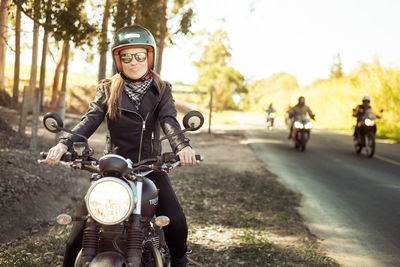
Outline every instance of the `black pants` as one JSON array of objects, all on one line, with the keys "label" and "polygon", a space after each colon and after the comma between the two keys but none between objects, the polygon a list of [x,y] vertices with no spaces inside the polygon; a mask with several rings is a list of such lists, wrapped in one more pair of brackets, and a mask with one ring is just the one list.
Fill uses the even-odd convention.
[{"label": "black pants", "polygon": [[[163,172],[153,172],[146,176],[154,182],[159,191],[159,199],[156,214],[157,216],[164,215],[170,218],[170,224],[164,228],[164,231],[166,242],[170,250],[171,256],[174,258],[180,258],[184,256],[187,250],[187,243],[186,245],[188,230],[185,216],[171,185],[167,174]],[[74,266],[75,259],[81,248],[82,244],[83,231],[84,227],[84,222],[74,222],[70,236],[67,242],[63,266],[67,267]],[[79,212],[78,212],[77,216],[82,216],[87,215],[87,211],[85,203],[83,202]]]}]

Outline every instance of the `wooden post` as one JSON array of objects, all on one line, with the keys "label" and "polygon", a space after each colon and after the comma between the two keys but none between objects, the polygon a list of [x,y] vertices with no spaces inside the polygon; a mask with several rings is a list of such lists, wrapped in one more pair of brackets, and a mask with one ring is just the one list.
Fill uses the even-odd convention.
[{"label": "wooden post", "polygon": [[40,107],[41,92],[40,88],[35,87],[34,94],[34,102],[32,120],[31,140],[30,141],[30,149],[31,151],[35,151],[37,147],[38,139],[38,126]]},{"label": "wooden post", "polygon": [[214,87],[212,85],[210,88],[210,95],[209,110],[209,124],[208,133],[211,134],[211,128],[212,112],[213,96]]},{"label": "wooden post", "polygon": [[22,103],[21,108],[20,119],[18,131],[19,133],[24,135],[27,123],[28,107],[28,102],[29,90],[30,90],[29,86],[24,86]]}]

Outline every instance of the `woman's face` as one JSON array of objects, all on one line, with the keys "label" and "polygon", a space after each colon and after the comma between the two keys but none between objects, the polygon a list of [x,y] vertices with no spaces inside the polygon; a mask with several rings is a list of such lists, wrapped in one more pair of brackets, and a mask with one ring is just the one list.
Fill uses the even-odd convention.
[{"label": "woman's face", "polygon": [[[147,52],[145,48],[126,48],[128,49],[121,50],[120,55],[121,56],[125,54],[130,54],[132,55],[132,61],[128,63],[124,63],[123,59],[121,61],[123,73],[129,78],[132,79],[138,79],[140,78],[148,72],[148,67]],[[139,62],[133,54],[136,54],[139,53],[137,57],[139,57],[139,56],[143,57],[142,53],[146,53],[146,58],[143,62]]]}]

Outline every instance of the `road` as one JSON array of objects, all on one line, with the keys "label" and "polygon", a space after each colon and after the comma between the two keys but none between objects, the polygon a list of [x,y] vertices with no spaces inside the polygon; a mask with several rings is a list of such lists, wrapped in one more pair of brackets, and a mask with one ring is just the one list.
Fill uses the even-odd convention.
[{"label": "road", "polygon": [[300,152],[294,149],[293,141],[287,139],[288,131],[281,121],[270,133],[265,128],[265,117],[236,113],[235,117],[246,132],[247,141],[256,153],[258,159],[265,162],[269,170],[278,175],[285,185],[303,195],[302,205],[299,209],[311,231],[323,239],[322,244],[328,251],[328,255],[334,258],[343,266],[400,266],[400,145],[378,141],[376,147],[376,156],[371,159],[363,155],[356,155],[353,149],[352,138],[350,134],[314,128],[305,152]]}]

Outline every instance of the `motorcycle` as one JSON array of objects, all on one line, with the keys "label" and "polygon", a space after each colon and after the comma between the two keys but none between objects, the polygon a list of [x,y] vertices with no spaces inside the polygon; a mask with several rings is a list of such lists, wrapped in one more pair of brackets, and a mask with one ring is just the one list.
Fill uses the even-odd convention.
[{"label": "motorcycle", "polygon": [[[88,216],[72,217],[67,214],[60,214],[57,218],[57,222],[62,225],[66,225],[74,221],[85,221],[85,227],[83,232],[82,247],[75,261],[75,267],[88,266],[94,267],[99,266],[167,267],[171,265],[169,251],[164,238],[163,228],[169,224],[169,218],[165,216],[154,216],[158,203],[158,190],[155,185],[146,175],[154,171],[164,171],[168,172],[179,165],[179,158],[172,152],[161,153],[161,142],[175,135],[189,131],[196,131],[202,126],[204,119],[201,113],[196,111],[191,111],[183,117],[184,129],[175,134],[164,136],[158,140],[159,144],[158,152],[156,157],[143,160],[137,163],[116,154],[106,154],[98,160],[93,158],[94,150],[89,147],[86,137],[78,135],[86,141],[74,143],[72,151],[65,153],[61,159],[60,164],[92,172],[90,180],[90,186],[85,196],[85,202],[88,212]],[[71,130],[63,128],[63,121],[56,113],[47,113],[43,120],[45,128],[49,131],[55,133],[62,131],[74,134]],[[41,159],[37,162],[42,163],[47,156],[47,152],[41,152]],[[196,155],[197,163],[202,160],[202,155]]]},{"label": "motorcycle", "polygon": [[378,117],[370,109],[365,115],[357,124],[357,128],[356,135],[354,139],[354,145],[356,154],[360,154],[363,148],[365,147],[366,153],[368,157],[372,158],[375,152],[375,140],[376,126],[375,121]]},{"label": "motorcycle", "polygon": [[269,131],[273,131],[272,130],[274,124],[275,114],[274,112],[269,112],[271,113],[268,113],[266,121],[267,123],[267,127]]},{"label": "motorcycle", "polygon": [[313,126],[312,121],[311,123],[307,116],[303,116],[300,120],[295,120],[293,124],[292,136],[290,137],[294,140],[295,146],[295,148],[303,152],[305,151],[306,147],[306,145],[310,137],[311,130]]}]

